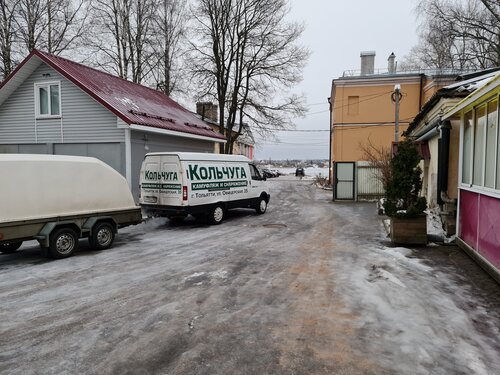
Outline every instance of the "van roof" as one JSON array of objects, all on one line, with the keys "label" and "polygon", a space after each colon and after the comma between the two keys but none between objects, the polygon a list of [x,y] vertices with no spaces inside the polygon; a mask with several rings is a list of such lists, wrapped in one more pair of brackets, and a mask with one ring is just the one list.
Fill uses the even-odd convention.
[{"label": "van roof", "polygon": [[177,156],[181,160],[206,161],[221,161],[244,162],[250,162],[250,159],[242,155],[234,155],[220,154],[206,153],[184,152],[157,152],[145,154],[145,157],[150,156],[157,156],[161,155],[166,156]]}]

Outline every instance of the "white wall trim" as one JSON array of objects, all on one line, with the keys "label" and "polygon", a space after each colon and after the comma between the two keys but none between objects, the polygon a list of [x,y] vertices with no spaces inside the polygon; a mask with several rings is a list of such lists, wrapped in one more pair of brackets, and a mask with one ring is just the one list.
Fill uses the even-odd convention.
[{"label": "white wall trim", "polygon": [[131,149],[131,130],[129,129],[124,129],[125,135],[125,162],[126,178],[127,182],[129,185],[129,187],[132,187],[132,168],[131,164],[132,160]]},{"label": "white wall trim", "polygon": [[204,140],[219,143],[226,143],[227,141],[225,140],[198,135],[175,131],[157,128],[135,124],[131,124],[129,129],[147,132],[166,135],[174,136],[192,139]]}]

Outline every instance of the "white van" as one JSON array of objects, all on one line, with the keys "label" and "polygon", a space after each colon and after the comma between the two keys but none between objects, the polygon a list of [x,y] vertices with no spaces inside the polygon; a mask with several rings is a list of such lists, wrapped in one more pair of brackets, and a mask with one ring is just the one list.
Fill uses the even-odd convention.
[{"label": "white van", "polygon": [[235,208],[254,208],[259,215],[265,213],[271,196],[265,179],[247,157],[236,155],[231,155],[200,153],[168,152],[146,154],[140,171],[140,204],[148,215],[154,215],[165,216],[171,219],[183,219],[189,214],[196,216],[206,216],[211,224],[218,224],[222,222],[228,209]]}]

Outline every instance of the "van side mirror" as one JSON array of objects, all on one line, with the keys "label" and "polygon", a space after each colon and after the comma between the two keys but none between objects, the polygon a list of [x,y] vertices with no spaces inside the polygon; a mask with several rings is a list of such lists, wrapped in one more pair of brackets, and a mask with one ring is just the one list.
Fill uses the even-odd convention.
[{"label": "van side mirror", "polygon": [[264,181],[268,180],[267,179],[265,175],[260,178]]}]

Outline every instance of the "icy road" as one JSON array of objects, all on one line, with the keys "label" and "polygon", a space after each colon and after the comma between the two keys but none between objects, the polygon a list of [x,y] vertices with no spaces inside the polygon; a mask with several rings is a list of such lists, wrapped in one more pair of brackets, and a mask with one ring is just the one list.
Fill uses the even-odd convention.
[{"label": "icy road", "polygon": [[27,243],[16,254],[0,256],[0,374],[434,374],[500,374],[500,288],[459,250],[453,247],[431,247],[414,250],[390,247],[374,204],[332,203],[330,193],[313,187],[310,182],[281,179],[271,181],[272,195],[268,212],[260,217],[250,210],[235,211],[221,226],[208,226],[191,220],[173,226],[164,218],[121,230],[114,247],[102,252],[89,251],[86,241],[81,241],[81,250],[72,258],[54,261],[42,258],[35,243]]}]

